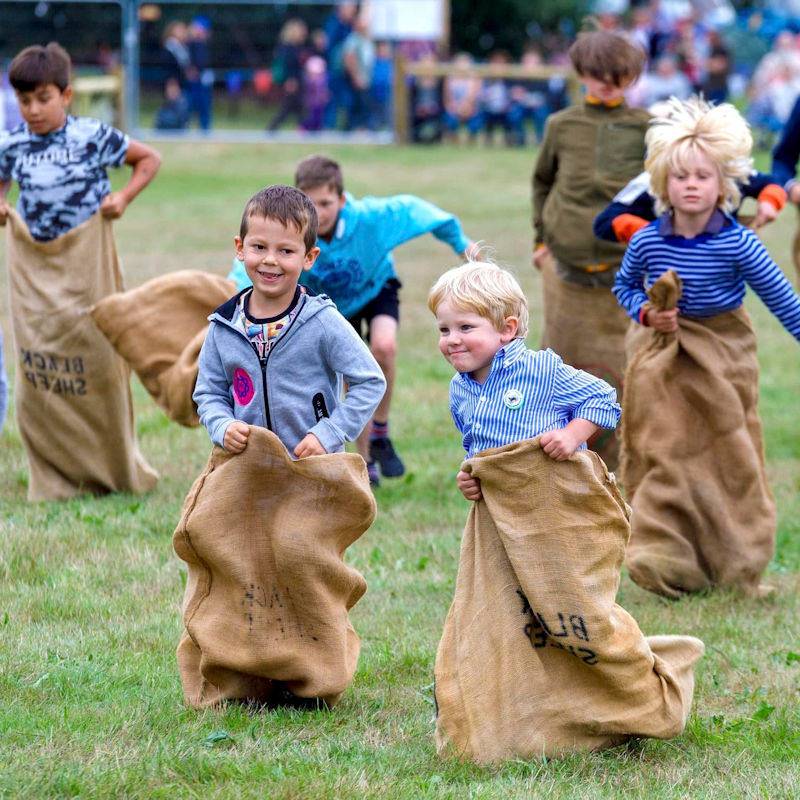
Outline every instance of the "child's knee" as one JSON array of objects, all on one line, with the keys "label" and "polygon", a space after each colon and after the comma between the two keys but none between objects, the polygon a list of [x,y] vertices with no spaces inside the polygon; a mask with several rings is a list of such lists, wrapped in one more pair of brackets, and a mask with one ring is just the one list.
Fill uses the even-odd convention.
[{"label": "child's knee", "polygon": [[373,340],[370,344],[370,348],[373,355],[377,362],[382,365],[387,364],[394,364],[397,354],[397,342],[395,338],[391,337],[381,337],[383,338]]}]

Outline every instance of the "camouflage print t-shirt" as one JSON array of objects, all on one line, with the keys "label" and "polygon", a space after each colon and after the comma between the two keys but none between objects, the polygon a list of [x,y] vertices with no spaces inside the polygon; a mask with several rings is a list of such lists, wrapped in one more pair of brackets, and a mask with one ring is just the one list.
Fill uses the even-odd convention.
[{"label": "camouflage print t-shirt", "polygon": [[110,166],[120,166],[124,161],[131,140],[126,134],[95,119],[68,116],[65,125],[57,130],[42,136],[31,133],[24,122],[0,138],[0,179],[17,181],[20,191],[17,207],[34,238],[41,241],[55,239],[88,219],[99,209],[102,198],[111,191],[106,169]]}]

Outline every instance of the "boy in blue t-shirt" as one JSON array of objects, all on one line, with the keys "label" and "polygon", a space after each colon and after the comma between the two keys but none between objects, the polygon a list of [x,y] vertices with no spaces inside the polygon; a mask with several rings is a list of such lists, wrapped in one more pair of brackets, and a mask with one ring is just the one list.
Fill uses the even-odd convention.
[{"label": "boy in blue t-shirt", "polygon": [[[8,205],[5,199],[14,179],[19,185],[18,209],[35,240],[42,241],[52,240],[76,227],[100,210],[105,217],[113,219],[121,217],[129,203],[152,179],[159,168],[161,157],[156,151],[116,129],[96,120],[71,116],[66,111],[72,97],[72,88],[69,83],[71,64],[69,56],[57,43],[52,42],[47,45],[27,47],[15,57],[9,66],[9,81],[14,89],[24,121],[0,139],[0,226],[6,223]],[[132,174],[126,186],[113,194],[105,168],[124,164],[132,166]]]},{"label": "boy in blue t-shirt", "polygon": [[[387,381],[386,392],[372,420],[357,441],[358,451],[367,462],[371,484],[379,485],[378,464],[384,477],[400,477],[404,472],[404,465],[396,453],[389,437],[389,416],[395,373],[400,283],[395,272],[391,250],[405,242],[428,232],[449,245],[455,252],[466,255],[473,243],[464,235],[457,217],[414,195],[398,195],[386,198],[367,197],[357,200],[344,191],[342,171],[338,163],[324,156],[314,155],[302,160],[295,170],[295,185],[310,197],[316,208],[319,220],[317,244],[321,252],[312,268],[300,280],[315,292],[328,294],[344,317],[364,336]],[[242,289],[250,285],[242,263],[236,260],[229,276]]]}]

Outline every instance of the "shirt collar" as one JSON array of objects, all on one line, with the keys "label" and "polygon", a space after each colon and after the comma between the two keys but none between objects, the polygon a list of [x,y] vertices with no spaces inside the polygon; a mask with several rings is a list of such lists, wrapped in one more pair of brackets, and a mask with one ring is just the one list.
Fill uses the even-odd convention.
[{"label": "shirt collar", "polygon": [[[719,233],[728,222],[728,218],[719,208],[715,208],[704,229],[701,233],[715,234]],[[658,233],[662,236],[679,236],[674,231],[672,215],[670,211],[659,217],[658,228]]]},{"label": "shirt collar", "polygon": [[624,98],[620,98],[614,101],[606,102],[587,94],[585,96],[585,100],[589,105],[610,108],[614,108],[620,106],[624,102]]},{"label": "shirt collar", "polygon": [[[489,375],[493,374],[512,365],[521,358],[526,349],[525,340],[521,338],[516,338],[495,353],[490,368]],[[458,376],[462,382],[469,384],[476,384],[473,378],[467,373],[459,373]]]}]

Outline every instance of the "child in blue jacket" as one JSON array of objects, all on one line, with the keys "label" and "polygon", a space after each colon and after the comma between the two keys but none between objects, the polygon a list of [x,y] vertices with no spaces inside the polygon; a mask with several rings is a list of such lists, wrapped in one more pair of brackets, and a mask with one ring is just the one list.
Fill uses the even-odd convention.
[{"label": "child in blue jacket", "polygon": [[[316,258],[317,214],[309,198],[294,187],[275,185],[255,194],[245,207],[235,251],[251,284],[214,311],[199,359],[199,372],[193,396],[201,420],[214,443],[235,454],[246,449],[251,424],[266,428],[276,434],[295,458],[343,451],[345,442],[357,438],[382,398],[385,384],[381,371],[365,344],[327,298],[297,284],[301,273],[312,266]],[[342,400],[344,379],[348,390]]]},{"label": "child in blue jacket", "polygon": [[[371,483],[379,485],[378,464],[384,477],[400,477],[404,472],[404,465],[396,453],[389,437],[389,414],[395,374],[400,282],[397,278],[391,251],[402,243],[429,232],[462,255],[471,249],[471,240],[464,235],[457,217],[412,194],[383,198],[367,197],[357,200],[344,191],[342,171],[338,163],[324,156],[314,155],[302,160],[296,168],[295,185],[310,197],[316,208],[319,220],[317,244],[320,253],[313,266],[300,280],[310,289],[327,294],[360,335],[366,327],[366,340],[386,379],[387,388],[373,418],[371,427],[366,427],[357,440],[358,451],[367,461]],[[241,261],[236,261],[229,278],[237,282],[240,289],[250,285]]]}]

